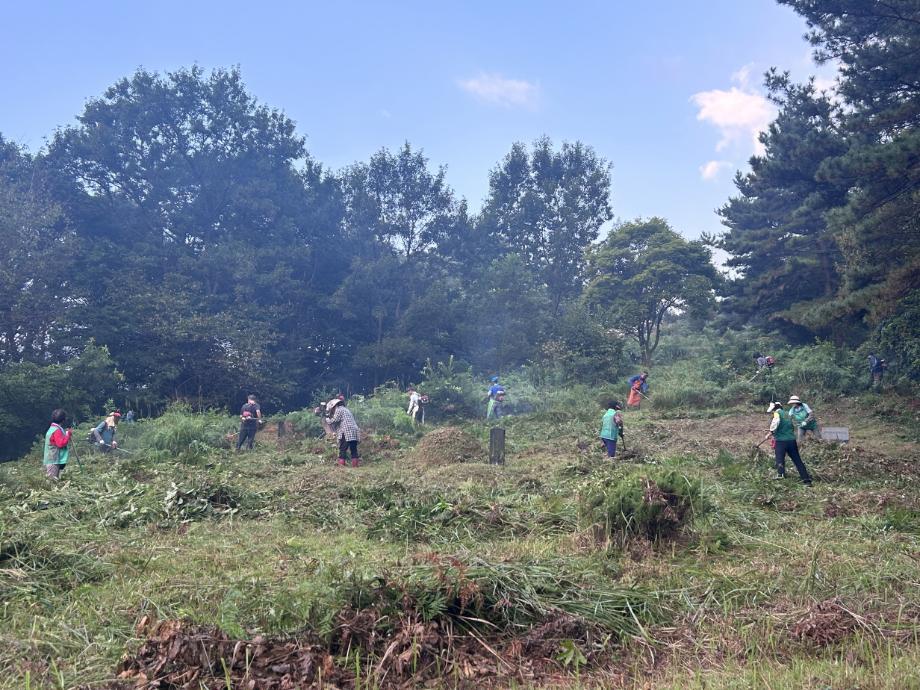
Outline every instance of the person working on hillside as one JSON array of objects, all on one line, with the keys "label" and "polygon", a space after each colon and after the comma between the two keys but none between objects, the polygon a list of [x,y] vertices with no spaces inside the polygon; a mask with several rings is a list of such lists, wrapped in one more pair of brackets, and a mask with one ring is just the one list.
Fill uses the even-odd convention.
[{"label": "person working on hillside", "polygon": [[92,438],[97,447],[104,452],[108,452],[117,449],[118,445],[116,439],[117,426],[121,416],[120,410],[115,409],[101,422],[92,430]]},{"label": "person working on hillside", "polygon": [[791,458],[799,474],[801,481],[809,487],[812,483],[812,479],[800,456],[795,434],[794,423],[790,415],[779,402],[772,402],[768,407],[767,412],[773,415],[768,435],[773,436],[775,455],[776,479],[785,479],[785,460],[786,454]]},{"label": "person working on hillside", "polygon": [[616,453],[617,445],[617,438],[624,438],[624,427],[621,404],[617,401],[610,401],[607,406],[607,409],[602,418],[601,425],[600,437],[606,449],[608,458],[614,458]]},{"label": "person working on hillside", "polygon": [[340,466],[346,466],[346,453],[350,453],[351,467],[357,467],[361,464],[358,450],[359,436],[360,431],[352,414],[347,408],[344,401],[337,397],[326,403],[326,420],[338,440],[339,454],[337,462]]},{"label": "person working on hillside", "polygon": [[648,391],[648,372],[645,371],[640,374],[632,376],[628,380],[630,388],[626,406],[640,409],[642,399]]},{"label": "person working on hillside", "polygon": [[499,418],[503,415],[503,406],[506,393],[505,389],[499,382],[499,376],[493,376],[490,380],[491,385],[489,389],[487,411],[486,419]]},{"label": "person working on hillside", "polygon": [[885,368],[887,367],[885,360],[877,357],[874,352],[869,354],[868,359],[870,374],[870,384],[872,388],[878,388],[881,384]]},{"label": "person working on hillside", "polygon": [[793,421],[797,444],[803,445],[806,433],[810,430],[813,434],[817,434],[817,420],[813,412],[809,406],[801,401],[798,396],[792,395],[787,403],[790,407],[789,414]]},{"label": "person working on hillside", "polygon": [[421,400],[421,395],[417,392],[415,388],[410,386],[408,390],[409,401],[409,405],[407,409],[407,414],[412,418],[413,422],[417,422],[418,414],[420,410]]},{"label": "person working on hillside", "polygon": [[252,450],[256,434],[262,417],[261,410],[255,395],[251,394],[247,398],[247,402],[241,407],[240,418],[241,422],[237,442],[236,451],[239,452],[245,443],[248,450]]},{"label": "person working on hillside", "polygon": [[54,409],[51,415],[51,424],[45,435],[43,462],[46,474],[51,479],[58,480],[68,461],[69,455],[69,446],[72,436],[72,429],[64,430],[63,426],[66,422],[67,418],[66,412],[61,409]]}]

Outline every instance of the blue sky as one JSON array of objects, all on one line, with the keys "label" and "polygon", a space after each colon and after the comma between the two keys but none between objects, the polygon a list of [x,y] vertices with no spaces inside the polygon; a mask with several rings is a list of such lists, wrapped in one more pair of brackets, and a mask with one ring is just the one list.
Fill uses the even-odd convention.
[{"label": "blue sky", "polygon": [[249,90],[265,103],[282,109],[295,120],[313,156],[334,169],[366,158],[383,146],[394,148],[406,140],[424,149],[433,164],[447,164],[449,183],[478,210],[487,191],[488,173],[516,140],[531,141],[544,133],[556,141],[581,139],[613,163],[612,208],[619,219],[661,214],[688,237],[720,228],[714,210],[733,192],[732,175],[753,151],[756,132],[772,115],[760,89],[761,75],[771,64],[790,70],[798,80],[816,72],[802,35],[807,27],[794,13],[770,0],[698,0],[546,2],[240,2],[236,1],[68,2],[6,3],[0,35],[0,133],[36,151],[55,128],[72,123],[86,101],[138,67],[163,71],[197,63],[205,68],[239,65]]}]

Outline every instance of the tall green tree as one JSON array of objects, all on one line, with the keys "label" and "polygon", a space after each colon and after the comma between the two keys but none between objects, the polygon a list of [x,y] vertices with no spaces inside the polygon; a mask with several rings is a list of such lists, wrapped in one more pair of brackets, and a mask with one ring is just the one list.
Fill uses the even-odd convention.
[{"label": "tall green tree", "polygon": [[549,137],[536,140],[529,152],[523,143],[515,143],[509,153],[490,174],[489,194],[482,213],[484,223],[505,253],[517,254],[546,286],[551,300],[553,314],[557,314],[562,301],[580,294],[583,278],[583,260],[588,247],[596,240],[603,225],[613,217],[609,203],[611,165],[583,142],[563,143],[559,150],[555,150]]},{"label": "tall green tree", "polygon": [[384,148],[372,156],[369,162],[356,164],[344,172],[348,212],[347,221],[351,235],[355,240],[367,242],[374,239],[390,243],[407,262],[417,255],[435,247],[448,231],[455,208],[453,193],[445,180],[446,170],[443,166],[434,171],[429,170],[429,162],[422,150],[414,151],[407,141],[398,152],[394,153]]},{"label": "tall green tree", "polygon": [[0,137],[0,265],[4,266],[0,274],[0,364],[23,361],[44,362],[65,360],[68,355],[58,344],[58,336],[68,331],[72,304],[68,299],[75,245],[59,204],[55,201],[44,166],[25,151]]},{"label": "tall green tree", "polygon": [[328,317],[323,301],[347,269],[336,242],[344,211],[337,185],[307,156],[302,138],[295,133],[293,122],[279,111],[258,103],[246,90],[238,70],[216,70],[207,76],[198,67],[162,75],[141,70],[115,84],[100,98],[89,101],[76,126],[57,133],[47,157],[58,172],[60,194],[81,244],[75,260],[78,336],[91,335],[110,348],[130,387],[160,396],[199,397],[211,403],[238,396],[243,385],[275,400],[294,394],[299,385],[290,375],[306,376],[323,370],[314,353],[329,351],[330,342],[316,335],[315,325]]},{"label": "tall green tree", "polygon": [[[920,8],[915,0],[779,0],[803,16],[811,29],[808,35],[818,62],[832,61],[840,66],[838,92],[844,103],[843,122],[850,145],[845,153],[825,159],[816,175],[819,180],[848,187],[846,202],[827,210],[827,223],[842,253],[843,284],[835,299],[828,302],[822,315],[825,321],[864,321],[869,328],[883,325],[901,311],[902,305],[920,286],[920,88]],[[864,336],[867,331],[853,330],[855,336]]]},{"label": "tall green tree", "polygon": [[535,358],[548,326],[545,318],[550,302],[546,287],[532,269],[517,254],[507,254],[493,260],[478,280],[476,288],[469,296],[470,310],[467,351],[470,361],[482,370],[501,371],[527,362]]},{"label": "tall green tree", "polygon": [[589,281],[585,294],[587,302],[611,324],[636,341],[639,347],[644,365],[649,366],[660,341],[662,324],[666,316],[680,312],[699,313],[709,308],[714,303],[714,290],[719,277],[711,261],[710,250],[700,241],[688,241],[672,229],[663,218],[655,217],[646,220],[637,220],[619,225],[589,256]]},{"label": "tall green tree", "polygon": [[813,312],[836,294],[841,282],[836,266],[841,256],[835,237],[827,228],[826,211],[847,201],[847,185],[835,181],[818,179],[817,174],[824,161],[847,151],[847,143],[840,127],[840,112],[829,96],[817,92],[812,82],[799,86],[790,81],[788,75],[770,71],[766,81],[771,99],[779,106],[779,114],[760,137],[766,153],[750,158],[750,172],[736,174],[735,183],[739,193],[718,211],[728,231],[713,243],[730,254],[726,264],[735,276],[723,284],[724,300],[720,307],[736,325],[747,323],[777,326],[788,331],[791,326],[806,334],[828,335],[821,320]]}]

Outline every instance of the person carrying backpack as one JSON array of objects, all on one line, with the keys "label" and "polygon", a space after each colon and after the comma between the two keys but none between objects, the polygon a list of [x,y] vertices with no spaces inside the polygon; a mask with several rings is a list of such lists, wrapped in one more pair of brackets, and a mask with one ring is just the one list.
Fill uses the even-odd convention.
[{"label": "person carrying backpack", "polygon": [[255,438],[262,416],[260,407],[254,394],[250,394],[247,398],[247,402],[241,407],[240,416],[241,421],[236,450],[238,453],[245,443],[248,450],[252,450]]},{"label": "person carrying backpack", "polygon": [[69,446],[72,436],[72,429],[63,430],[63,426],[66,422],[67,418],[66,412],[61,409],[54,409],[51,415],[51,424],[45,435],[43,459],[43,464],[46,474],[50,479],[58,480],[69,459]]},{"label": "person carrying backpack", "polygon": [[607,409],[601,420],[601,426],[600,437],[607,451],[607,457],[612,459],[615,457],[617,446],[617,439],[624,437],[624,427],[621,404],[617,401],[612,400],[607,405]]},{"label": "person carrying backpack", "polygon": [[499,376],[493,376],[490,380],[491,385],[489,389],[487,411],[486,419],[499,418],[503,415],[503,406],[506,393],[505,389],[499,382]]}]

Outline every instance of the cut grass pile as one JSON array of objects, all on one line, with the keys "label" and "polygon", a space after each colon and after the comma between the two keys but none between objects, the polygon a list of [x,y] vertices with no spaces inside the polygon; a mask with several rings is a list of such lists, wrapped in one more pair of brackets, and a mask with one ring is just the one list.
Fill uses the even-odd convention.
[{"label": "cut grass pile", "polygon": [[425,467],[438,467],[455,463],[474,462],[481,462],[488,458],[484,446],[479,440],[460,428],[448,426],[435,429],[424,435],[409,455],[409,461]]}]

